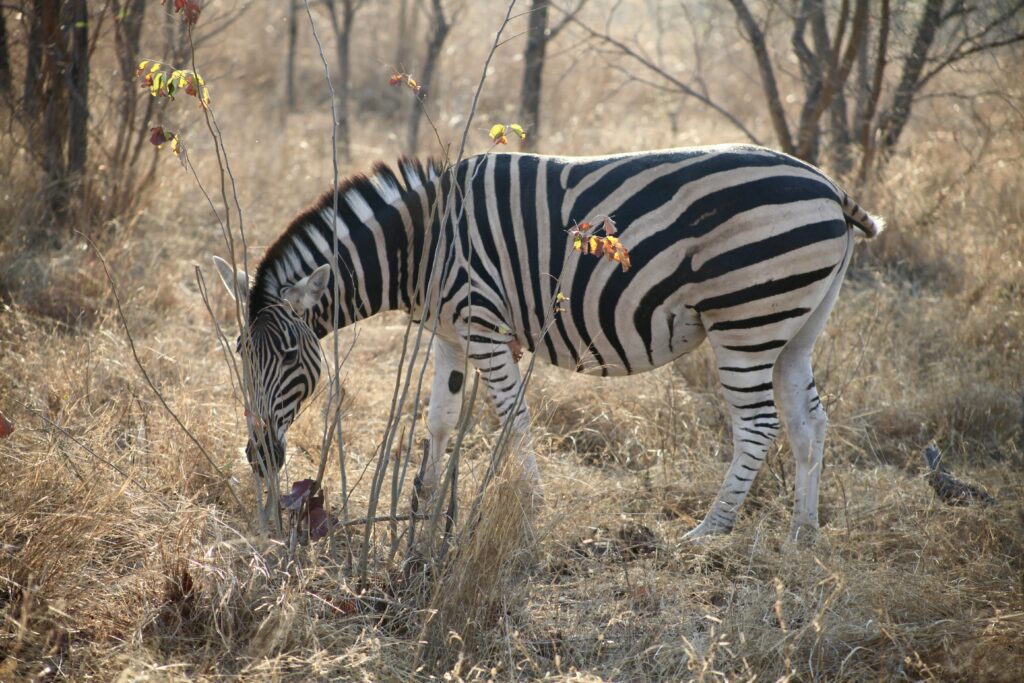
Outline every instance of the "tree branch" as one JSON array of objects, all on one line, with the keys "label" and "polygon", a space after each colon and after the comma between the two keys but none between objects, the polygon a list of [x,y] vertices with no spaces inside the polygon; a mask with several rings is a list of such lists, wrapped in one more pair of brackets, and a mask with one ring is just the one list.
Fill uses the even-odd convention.
[{"label": "tree branch", "polygon": [[584,23],[577,18],[570,18],[571,23],[575,24],[591,37],[610,45],[670,83],[679,91],[688,96],[697,100],[719,114],[744,134],[754,144],[762,144],[760,140],[734,115],[709,97],[702,94],[645,57],[627,45],[607,34],[599,32]]},{"label": "tree branch", "polygon": [[778,88],[763,32],[754,20],[744,0],[730,0],[738,19],[745,30],[757,61],[767,105],[778,143],[784,152],[791,153],[795,151],[792,138],[779,95]]}]

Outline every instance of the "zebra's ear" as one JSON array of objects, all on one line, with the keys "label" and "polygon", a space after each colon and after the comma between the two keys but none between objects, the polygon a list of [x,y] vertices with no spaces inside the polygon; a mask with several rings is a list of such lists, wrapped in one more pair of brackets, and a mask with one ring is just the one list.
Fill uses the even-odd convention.
[{"label": "zebra's ear", "polygon": [[315,307],[322,297],[329,282],[330,272],[330,264],[323,264],[310,274],[282,291],[282,296],[297,314],[302,315]]},{"label": "zebra's ear", "polygon": [[237,300],[240,299],[244,302],[248,296],[249,282],[244,272],[235,269],[227,261],[215,255],[212,257],[215,266],[226,288],[231,296]]}]

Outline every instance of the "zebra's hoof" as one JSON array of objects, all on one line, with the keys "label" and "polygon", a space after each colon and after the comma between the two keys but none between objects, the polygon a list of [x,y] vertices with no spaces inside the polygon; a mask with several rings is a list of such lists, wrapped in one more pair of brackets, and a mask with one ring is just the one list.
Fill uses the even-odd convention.
[{"label": "zebra's hoof", "polygon": [[812,524],[794,522],[790,530],[789,541],[799,546],[808,546],[814,544],[818,537],[819,530],[817,526]]},{"label": "zebra's hoof", "polygon": [[687,533],[683,538],[684,542],[700,543],[709,538],[715,536],[725,535],[731,532],[732,527],[719,524],[712,524],[705,520],[696,527]]}]

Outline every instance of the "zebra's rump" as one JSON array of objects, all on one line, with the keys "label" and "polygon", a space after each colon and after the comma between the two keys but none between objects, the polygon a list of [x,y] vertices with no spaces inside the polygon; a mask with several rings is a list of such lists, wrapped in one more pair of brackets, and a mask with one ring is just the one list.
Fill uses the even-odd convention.
[{"label": "zebra's rump", "polygon": [[[463,177],[470,179],[466,213],[474,218],[474,270],[484,274],[482,286],[496,289],[521,340],[556,365],[598,374],[621,375],[652,369],[696,347],[708,332],[724,337],[741,336],[750,347],[792,335],[821,299],[832,274],[844,258],[850,237],[842,202],[846,195],[820,171],[788,155],[751,146],[721,146],[580,159],[565,159],[528,155],[486,155],[469,160]],[[568,229],[584,222],[597,224],[604,215],[613,219],[622,243],[629,249],[633,267],[626,272],[617,263],[572,252]]]}]

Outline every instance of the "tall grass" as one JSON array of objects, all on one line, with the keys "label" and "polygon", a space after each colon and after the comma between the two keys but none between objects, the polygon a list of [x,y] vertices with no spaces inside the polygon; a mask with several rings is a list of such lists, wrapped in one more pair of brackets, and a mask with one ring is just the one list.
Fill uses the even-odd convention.
[{"label": "tall grass", "polygon": [[[228,476],[217,474],[156,401],[134,367],[102,269],[92,252],[74,243],[55,255],[26,257],[20,230],[0,234],[0,408],[17,423],[15,435],[0,444],[5,477],[0,497],[0,680],[21,680],[50,671],[72,678],[405,680],[449,673],[456,679],[771,680],[958,679],[1015,680],[1024,665],[1024,477],[1024,362],[1024,255],[1023,125],[997,98],[957,112],[938,99],[922,103],[905,143],[878,182],[857,191],[857,199],[891,224],[879,240],[859,246],[854,267],[816,353],[817,379],[832,420],[822,487],[823,534],[815,547],[800,551],[786,543],[793,468],[784,447],[772,453],[732,535],[693,548],[678,541],[700,518],[720,483],[728,432],[707,348],[658,372],[623,380],[600,380],[538,366],[529,391],[545,493],[544,505],[533,511],[512,477],[493,478],[475,516],[462,516],[478,533],[454,541],[447,566],[418,574],[390,557],[391,527],[377,529],[370,549],[379,560],[363,586],[350,579],[343,556],[318,545],[296,547],[252,532],[254,495],[241,446],[246,428],[192,272],[218,245],[217,229],[187,176],[165,171],[160,191],[132,225],[104,246],[142,362],[167,401]],[[319,99],[285,116],[266,92],[275,85],[256,58],[273,40],[263,37],[268,14],[252,14],[207,59],[238,65],[253,89],[213,88],[249,226],[251,263],[297,209],[295,197],[316,197],[331,174],[321,143],[330,124]],[[722,141],[729,132],[686,109],[685,126],[669,134],[677,103],[646,95],[607,97],[614,73],[580,70],[575,48],[550,63],[553,92],[578,92],[576,99],[549,98],[549,152],[580,153]],[[367,509],[372,474],[387,423],[405,320],[389,314],[340,333],[342,349],[355,342],[342,372],[344,431],[353,517]],[[931,440],[941,445],[947,467],[987,488],[1001,503],[992,509],[944,507],[921,478],[920,448]],[[461,444],[460,491],[479,489],[500,436],[497,418],[479,397]],[[322,446],[323,396],[291,427],[287,478],[315,475]],[[481,98],[481,121],[509,120],[507,84],[517,72],[511,52],[499,52]],[[438,96],[441,136],[452,140],[476,79],[454,68]],[[0,224],[32,226],[32,179],[16,162],[6,167],[10,199],[0,206]],[[493,25],[471,10],[452,39],[451,63],[479,63]],[[354,167],[399,153],[382,116],[365,114]],[[190,152],[203,181],[216,177],[212,148],[197,134]],[[629,552],[620,539],[631,524],[653,533],[652,553]],[[359,84],[358,110],[372,112],[388,74]],[[299,79],[319,93],[317,55],[305,53]],[[235,306],[218,290],[210,302],[217,319],[232,320]],[[384,11],[368,14],[363,53],[373,54],[370,27],[387,28]],[[722,81],[741,91],[744,81],[718,62]],[[962,89],[966,77],[951,73],[936,89]],[[327,491],[342,490],[334,466],[326,471]],[[1020,105],[1020,82],[1009,82],[1004,96]],[[392,492],[384,485],[379,505],[390,510]]]}]

